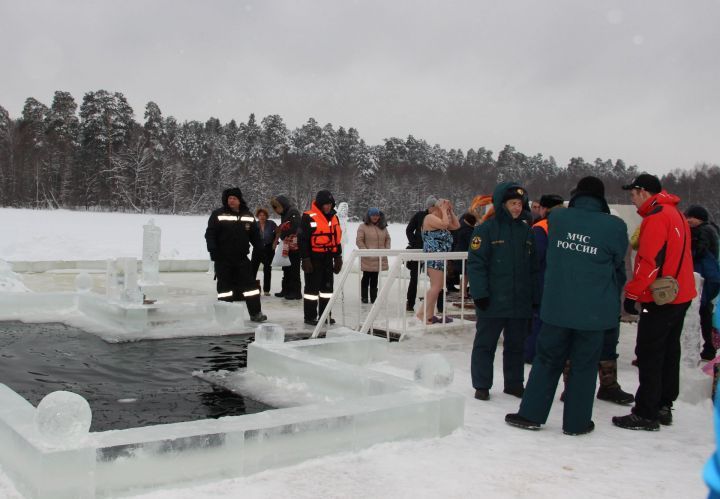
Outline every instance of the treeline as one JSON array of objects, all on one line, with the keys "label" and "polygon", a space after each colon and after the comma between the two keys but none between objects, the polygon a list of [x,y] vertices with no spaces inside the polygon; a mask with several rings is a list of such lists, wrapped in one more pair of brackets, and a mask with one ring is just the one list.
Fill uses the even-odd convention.
[{"label": "treeline", "polygon": [[[258,122],[253,113],[246,122],[221,123],[217,118],[179,123],[174,117],[164,117],[156,102],[146,104],[142,123],[135,120],[133,110],[122,93],[100,90],[86,93],[79,107],[69,92],[56,91],[50,107],[31,97],[26,100],[21,116],[15,120],[0,106],[0,205],[13,207],[58,208],[184,214],[206,213],[219,203],[221,190],[229,186],[240,186],[250,207],[267,206],[271,195],[287,194],[304,209],[319,188],[331,189],[337,200],[350,202],[351,215],[361,217],[369,205],[383,208],[390,221],[405,221],[430,193],[453,200],[462,211],[476,193],[489,193],[498,181],[514,179],[524,184],[532,196],[551,192],[567,194],[581,176],[592,174],[604,179],[609,202],[628,202],[619,187],[637,174],[637,168],[621,161],[598,159],[589,164],[580,157],[572,158],[566,167],[559,167],[552,156],[526,155],[508,144],[496,157],[485,147],[470,150],[446,149],[414,137],[385,139],[382,145],[367,145],[356,129],[321,125],[311,118],[300,127],[290,131],[279,114],[267,116]],[[720,212],[713,193],[720,184],[720,167],[703,166],[687,172],[674,172],[663,179],[670,189],[690,201],[704,204],[714,213]]]}]

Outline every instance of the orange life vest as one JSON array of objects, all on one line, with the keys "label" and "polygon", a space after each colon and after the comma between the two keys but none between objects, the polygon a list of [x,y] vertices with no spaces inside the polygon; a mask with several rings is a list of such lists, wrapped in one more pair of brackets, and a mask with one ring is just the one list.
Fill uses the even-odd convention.
[{"label": "orange life vest", "polygon": [[540,220],[533,225],[533,227],[539,227],[543,229],[546,235],[548,234],[548,220],[549,219],[545,218]]},{"label": "orange life vest", "polygon": [[311,209],[303,212],[310,217],[310,225],[313,230],[310,237],[311,248],[313,252],[320,253],[336,252],[342,241],[342,231],[337,216],[333,215],[332,219],[328,220],[322,210],[318,208],[313,200]]}]

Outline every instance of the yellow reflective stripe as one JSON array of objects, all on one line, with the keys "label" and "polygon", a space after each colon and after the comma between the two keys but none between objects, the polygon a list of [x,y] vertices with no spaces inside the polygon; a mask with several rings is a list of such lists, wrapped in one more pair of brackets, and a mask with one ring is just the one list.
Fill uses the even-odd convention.
[{"label": "yellow reflective stripe", "polygon": [[260,294],[260,290],[258,289],[254,289],[254,290],[243,292],[243,296],[248,297],[258,295]]},{"label": "yellow reflective stripe", "polygon": [[229,292],[219,293],[218,294],[218,298],[228,297],[233,296],[233,291],[227,291]]},{"label": "yellow reflective stripe", "polygon": [[238,216],[228,215],[218,215],[218,217],[217,217],[219,221],[233,221],[237,222],[239,218]]},{"label": "yellow reflective stripe", "polygon": [[242,216],[240,219],[241,221],[246,222],[254,222],[255,220],[255,218],[250,216]]},{"label": "yellow reflective stripe", "polygon": [[319,295],[320,298],[327,298],[327,299],[331,298],[333,294],[332,292],[328,293],[326,293],[320,292]]},{"label": "yellow reflective stripe", "polygon": [[319,300],[319,297],[316,295],[304,294],[303,297],[305,299],[315,301]]}]

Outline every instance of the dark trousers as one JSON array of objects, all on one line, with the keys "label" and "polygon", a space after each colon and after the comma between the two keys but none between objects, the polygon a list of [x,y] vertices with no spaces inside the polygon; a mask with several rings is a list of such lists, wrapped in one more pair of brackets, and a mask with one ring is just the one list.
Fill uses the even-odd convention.
[{"label": "dark trousers", "polygon": [[618,356],[617,351],[617,346],[619,338],[619,334],[620,330],[619,325],[615,328],[603,331],[603,344],[599,361],[612,361],[617,360]]},{"label": "dark trousers", "polygon": [[260,291],[257,287],[251,262],[246,256],[241,259],[237,259],[233,261],[219,261],[215,262],[215,272],[217,280],[217,284],[218,300],[230,302],[240,301],[244,300],[251,316],[255,315],[261,312],[260,296]]},{"label": "dark trousers", "polygon": [[712,328],[713,306],[713,302],[709,302],[700,306],[699,311],[701,328],[703,340],[703,351],[716,353],[716,349],[713,345],[712,338]]},{"label": "dark trousers", "polygon": [[[418,277],[421,265],[419,261],[411,261],[406,264],[410,271],[410,278],[407,293],[407,304],[414,306],[417,297]],[[438,311],[442,313],[444,305],[444,297],[445,291],[443,288],[439,294],[437,300],[437,304],[436,304]]]},{"label": "dark trousers", "polygon": [[282,267],[283,275],[281,283],[281,291],[285,296],[298,297],[301,295],[301,281],[300,276],[301,262],[300,251],[293,251],[288,253],[291,264],[290,266]]},{"label": "dark trousers", "polygon": [[691,303],[659,305],[652,303],[642,303],[637,333],[636,353],[639,373],[639,385],[635,398],[634,413],[643,418],[655,420],[661,406],[671,406],[679,392],[679,367],[681,350],[680,339],[685,315]]},{"label": "dark trousers", "polygon": [[371,303],[374,303],[377,296],[378,286],[378,282],[379,272],[363,271],[361,282],[361,297],[364,301],[368,301],[368,290],[369,294]]},{"label": "dark trousers", "polygon": [[565,392],[565,400],[563,412],[563,429],[568,432],[581,432],[587,429],[591,419],[595,392],[598,365],[604,341],[605,331],[587,331],[558,327],[543,323],[538,339],[536,354],[519,410],[520,415],[532,421],[542,424],[546,423],[554,398],[557,386],[567,360],[570,360],[571,367]]},{"label": "dark trousers", "polygon": [[537,341],[542,324],[542,322],[539,316],[539,311],[533,311],[533,316],[530,325],[530,335],[526,338],[524,348],[524,361],[531,364],[536,354],[537,345]]},{"label": "dark trousers", "polygon": [[311,256],[311,261],[313,268],[312,273],[305,273],[305,284],[303,297],[304,307],[304,320],[315,320],[322,314],[333,292],[333,255],[329,253],[328,254],[318,253]]},{"label": "dark trousers", "polygon": [[263,266],[263,291],[269,292],[271,287],[272,266],[272,262],[274,255],[274,251],[271,244],[269,244],[264,246],[264,250],[260,257],[253,255],[252,263],[253,267],[253,274],[256,280],[261,263]]},{"label": "dark trousers", "polygon": [[523,349],[528,327],[528,319],[488,318],[477,317],[476,330],[471,357],[471,368],[472,384],[475,389],[491,389],[493,382],[493,364],[498,341],[501,331],[504,336],[503,359],[503,366],[504,386],[509,389],[523,386],[524,376]]}]

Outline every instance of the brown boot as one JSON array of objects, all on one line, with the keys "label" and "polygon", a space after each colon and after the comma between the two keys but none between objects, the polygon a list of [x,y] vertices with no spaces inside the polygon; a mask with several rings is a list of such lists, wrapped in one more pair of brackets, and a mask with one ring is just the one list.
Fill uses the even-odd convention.
[{"label": "brown boot", "polygon": [[622,390],[617,380],[617,364],[616,360],[607,360],[605,361],[600,361],[598,372],[600,385],[597,394],[597,399],[607,401],[622,405],[632,404],[635,400],[633,395]]},{"label": "brown boot", "polygon": [[563,391],[560,396],[560,401],[563,402],[565,401],[565,396],[570,370],[571,365],[569,360],[567,360],[565,365],[562,376],[563,378]]}]

